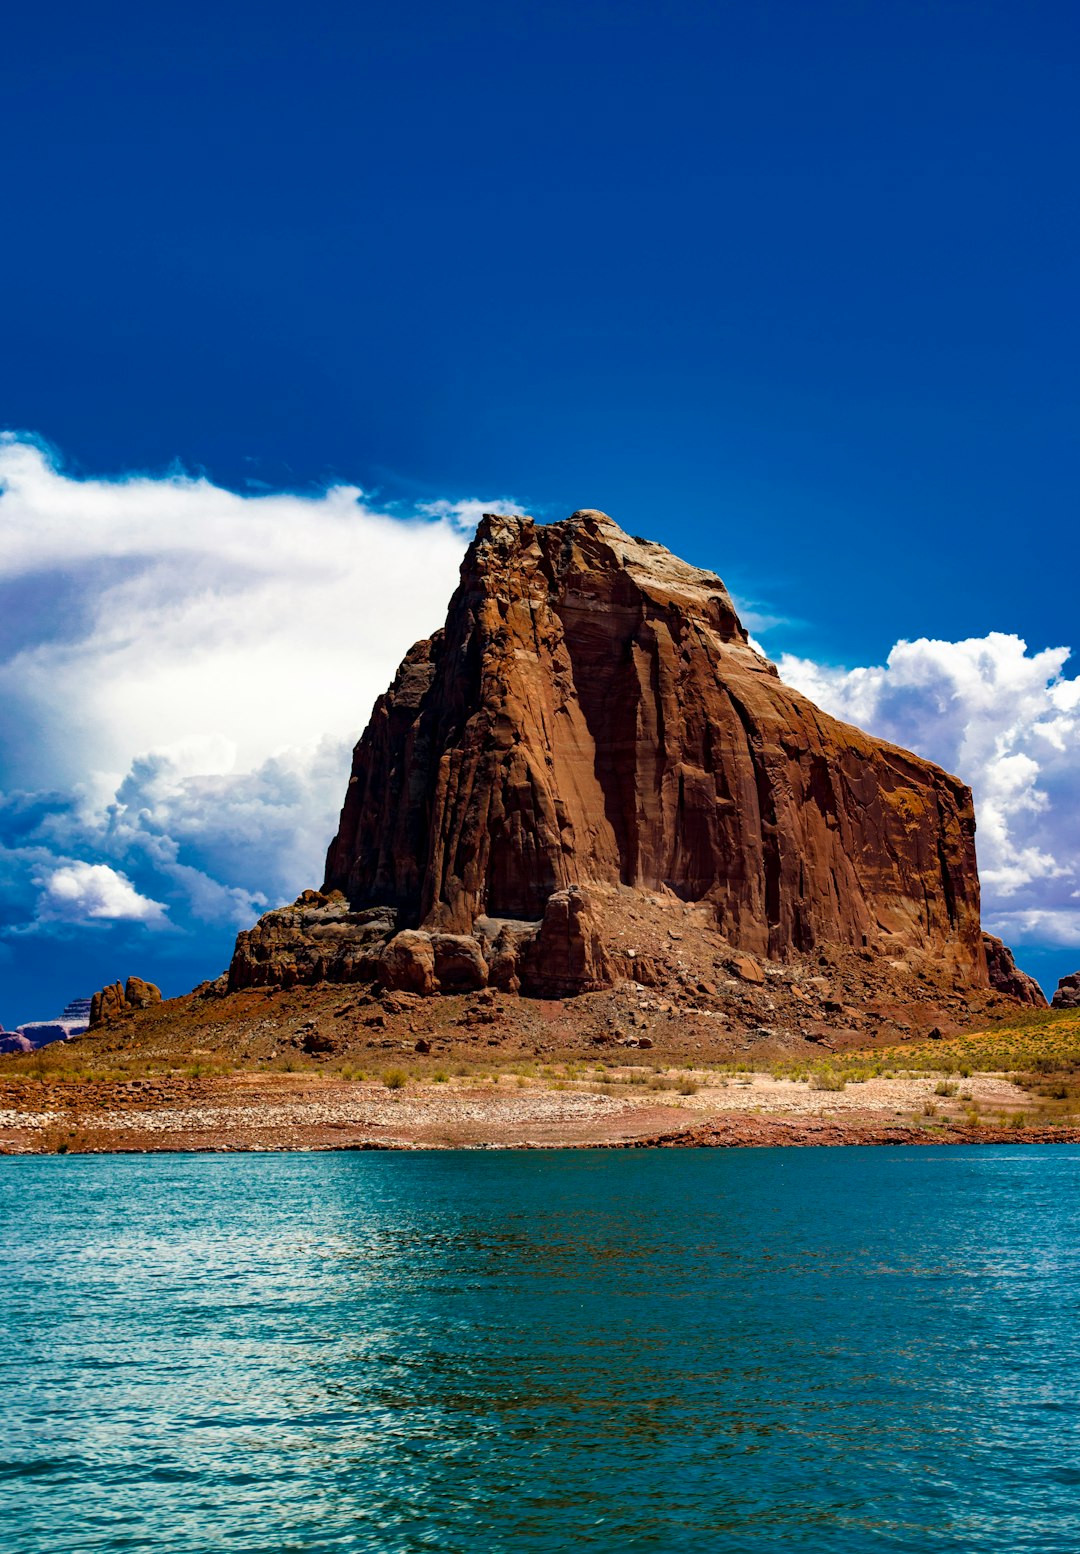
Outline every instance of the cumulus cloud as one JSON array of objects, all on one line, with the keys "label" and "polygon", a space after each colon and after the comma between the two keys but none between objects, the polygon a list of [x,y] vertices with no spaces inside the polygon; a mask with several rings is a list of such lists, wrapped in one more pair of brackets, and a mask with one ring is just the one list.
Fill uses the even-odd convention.
[{"label": "cumulus cloud", "polygon": [[1063,646],[1033,652],[1016,636],[994,633],[958,642],[923,640],[897,643],[884,665],[840,670],[783,654],[777,663],[783,678],[835,715],[930,758],[963,778],[973,788],[978,824],[977,843],[987,925],[1010,941],[1080,945],[1080,679],[1064,674],[1071,650]]},{"label": "cumulus cloud", "polygon": [[0,585],[15,616],[6,620],[8,649],[0,659],[0,723],[32,734],[4,751],[7,780],[25,788],[77,782],[87,768],[120,779],[135,752],[226,732],[234,748],[234,769],[248,769],[287,746],[313,746],[329,732],[356,731],[408,645],[440,624],[468,534],[483,506],[511,508],[510,502],[438,502],[409,513],[376,509],[357,487],[341,485],[313,495],[278,493],[242,496],[184,474],[114,480],[72,478],[37,444],[8,435],[0,439]]},{"label": "cumulus cloud", "polygon": [[84,479],[65,472],[54,454],[37,440],[0,435],[0,725],[7,733],[0,755],[0,930],[32,933],[117,920],[191,930],[203,923],[237,926],[321,877],[322,860],[344,792],[351,746],[406,648],[441,624],[469,534],[484,510],[521,511],[506,498],[378,507],[356,486],[339,485],[316,493],[237,494],[185,473]]},{"label": "cumulus cloud", "polygon": [[139,894],[126,876],[106,865],[75,862],[55,869],[41,882],[40,918],[54,917],[67,921],[121,920],[139,922],[157,926],[165,921],[165,908],[159,903]]}]

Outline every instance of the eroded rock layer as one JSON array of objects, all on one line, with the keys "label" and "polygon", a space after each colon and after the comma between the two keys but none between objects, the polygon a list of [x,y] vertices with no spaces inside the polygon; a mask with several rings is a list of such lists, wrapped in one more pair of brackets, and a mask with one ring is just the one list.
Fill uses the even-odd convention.
[{"label": "eroded rock layer", "polygon": [[[546,527],[518,517],[486,516],[467,554],[444,629],[410,650],[357,746],[339,830],[328,852],[325,891],[342,890],[353,912],[391,906],[401,925],[433,934],[471,936],[478,920],[540,923],[554,894],[578,885],[668,892],[707,905],[731,946],[780,961],[825,943],[927,954],[963,982],[986,987],[970,791],[942,769],[834,720],[779,680],[774,667],[752,648],[721,579],[684,563],[659,546],[629,536],[602,513],[587,511]],[[563,954],[567,974],[585,982],[600,950],[590,939]],[[535,948],[502,967],[510,982],[527,969]]]}]

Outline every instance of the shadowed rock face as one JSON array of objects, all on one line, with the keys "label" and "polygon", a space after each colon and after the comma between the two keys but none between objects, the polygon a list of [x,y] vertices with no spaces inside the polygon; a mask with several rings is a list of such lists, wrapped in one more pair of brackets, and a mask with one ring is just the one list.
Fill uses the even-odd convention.
[{"label": "shadowed rock face", "polygon": [[1017,967],[1011,950],[998,938],[984,931],[983,941],[990,986],[1023,1004],[1038,1008],[1048,1008],[1047,999],[1037,981]]},{"label": "shadowed rock face", "polygon": [[720,578],[683,563],[661,547],[627,536],[605,515],[589,511],[547,527],[522,518],[486,516],[466,557],[444,630],[411,649],[357,745],[339,829],[328,853],[324,890],[343,890],[353,910],[392,905],[402,921],[434,933],[471,934],[477,918],[539,921],[553,893],[580,884],[671,891],[685,900],[707,901],[732,946],[777,959],[829,942],[896,951],[925,950],[970,985],[986,986],[970,792],[961,782],[927,762],[836,721],[779,681],[774,668],[752,648]]},{"label": "shadowed rock face", "polygon": [[233,992],[256,987],[289,987],[323,981],[344,982],[369,979],[377,975],[379,952],[397,927],[393,910],[353,912],[341,893],[325,895],[308,889],[291,905],[268,912],[251,929],[239,933],[228,975],[228,991]]},{"label": "shadowed rock face", "polygon": [[1053,997],[1052,1006],[1057,1009],[1067,1009],[1080,1008],[1080,972],[1076,972],[1060,979],[1057,989]]}]

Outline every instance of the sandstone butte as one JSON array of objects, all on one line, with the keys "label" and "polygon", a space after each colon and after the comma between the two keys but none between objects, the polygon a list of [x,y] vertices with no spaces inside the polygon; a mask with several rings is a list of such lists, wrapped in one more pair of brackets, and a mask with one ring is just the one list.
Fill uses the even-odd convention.
[{"label": "sandstone butte", "polygon": [[409,651],[356,747],[339,827],[328,851],[324,884],[238,936],[228,990],[352,980],[420,996],[491,988],[551,998],[608,988],[624,979],[659,987],[676,964],[662,952],[665,904],[695,903],[716,934],[709,961],[749,983],[762,982],[761,961],[787,965],[836,948],[895,970],[894,981],[928,976],[953,993],[994,988],[1019,1002],[1046,1004],[1038,985],[1017,970],[1005,945],[981,933],[973,806],[969,788],[944,770],[832,718],[780,680],[775,667],[752,646],[721,580],[590,510],[544,527],[525,517],[486,514],[467,552],[444,627]]}]

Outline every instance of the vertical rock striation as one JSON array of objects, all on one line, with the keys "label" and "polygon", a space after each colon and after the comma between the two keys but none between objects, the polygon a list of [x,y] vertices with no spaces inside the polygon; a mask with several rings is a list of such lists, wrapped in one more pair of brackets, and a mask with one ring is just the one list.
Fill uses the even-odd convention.
[{"label": "vertical rock striation", "polygon": [[[970,791],[946,771],[831,718],[778,679],[775,668],[751,646],[721,579],[623,531],[601,512],[585,511],[546,527],[524,518],[487,515],[469,549],[443,630],[410,650],[357,745],[338,831],[328,851],[324,891],[342,890],[353,911],[391,906],[404,924],[436,934],[471,935],[477,919],[540,922],[553,895],[579,885],[663,891],[710,904],[722,933],[739,949],[780,960],[826,943],[926,952],[962,982],[986,987]],[[591,929],[570,958],[585,976],[599,956]]]}]

